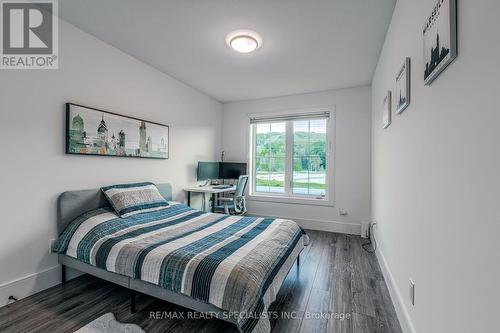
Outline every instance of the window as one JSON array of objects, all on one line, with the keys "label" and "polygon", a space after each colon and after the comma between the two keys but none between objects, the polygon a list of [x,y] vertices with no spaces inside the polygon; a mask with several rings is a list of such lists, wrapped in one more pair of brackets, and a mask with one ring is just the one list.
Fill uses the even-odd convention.
[{"label": "window", "polygon": [[319,113],[260,118],[251,118],[251,189],[251,195],[265,197],[319,200],[326,201],[330,199],[330,189],[328,168],[331,163],[330,158],[329,127],[330,121],[328,111]]},{"label": "window", "polygon": [[286,122],[276,122],[274,123],[263,123],[255,124],[256,129],[255,140],[255,192],[281,193],[285,193],[286,154]]}]

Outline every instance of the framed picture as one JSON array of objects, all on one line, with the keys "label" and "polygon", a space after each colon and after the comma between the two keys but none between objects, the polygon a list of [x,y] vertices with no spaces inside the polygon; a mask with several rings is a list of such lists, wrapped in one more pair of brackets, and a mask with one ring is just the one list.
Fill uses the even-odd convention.
[{"label": "framed picture", "polygon": [[386,96],[384,97],[383,104],[383,127],[384,129],[388,127],[391,123],[391,91],[388,91]]},{"label": "framed picture", "polygon": [[66,153],[71,154],[148,158],[169,159],[169,126],[157,123],[71,103],[66,103]]},{"label": "framed picture", "polygon": [[410,103],[410,58],[406,58],[404,63],[397,73],[396,78],[395,103],[396,109],[395,107],[395,112],[398,114],[402,112],[407,108]]},{"label": "framed picture", "polygon": [[425,85],[430,85],[450,63],[452,63],[457,56],[457,19],[456,0],[438,0],[425,24],[423,28],[424,66],[424,79]]}]

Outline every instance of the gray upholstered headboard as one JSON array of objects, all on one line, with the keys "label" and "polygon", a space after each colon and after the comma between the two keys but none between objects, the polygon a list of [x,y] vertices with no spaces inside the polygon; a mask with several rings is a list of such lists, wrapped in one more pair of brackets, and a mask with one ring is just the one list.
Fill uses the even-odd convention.
[{"label": "gray upholstered headboard", "polygon": [[[100,189],[92,189],[88,190],[68,191],[61,194],[58,199],[57,214],[58,232],[61,233],[70,222],[80,215],[88,211],[102,207],[109,206],[109,203]],[[162,184],[156,184],[163,197],[167,200],[172,200],[172,186],[168,183],[164,183]]]}]

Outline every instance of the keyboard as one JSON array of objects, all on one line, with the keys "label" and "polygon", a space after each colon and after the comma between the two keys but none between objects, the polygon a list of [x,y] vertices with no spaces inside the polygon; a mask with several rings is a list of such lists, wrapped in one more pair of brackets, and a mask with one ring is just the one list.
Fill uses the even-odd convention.
[{"label": "keyboard", "polygon": [[233,186],[231,185],[216,185],[211,188],[216,189],[225,189],[230,188]]}]

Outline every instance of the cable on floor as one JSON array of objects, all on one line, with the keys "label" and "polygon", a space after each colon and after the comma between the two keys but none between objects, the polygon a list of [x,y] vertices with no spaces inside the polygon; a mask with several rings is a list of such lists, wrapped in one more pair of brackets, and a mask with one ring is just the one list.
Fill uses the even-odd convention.
[{"label": "cable on floor", "polygon": [[377,244],[374,235],[374,228],[377,223],[375,222],[370,225],[369,236],[369,240],[366,242],[362,244],[362,248],[367,252],[369,253],[373,253],[375,252],[377,248]]}]

